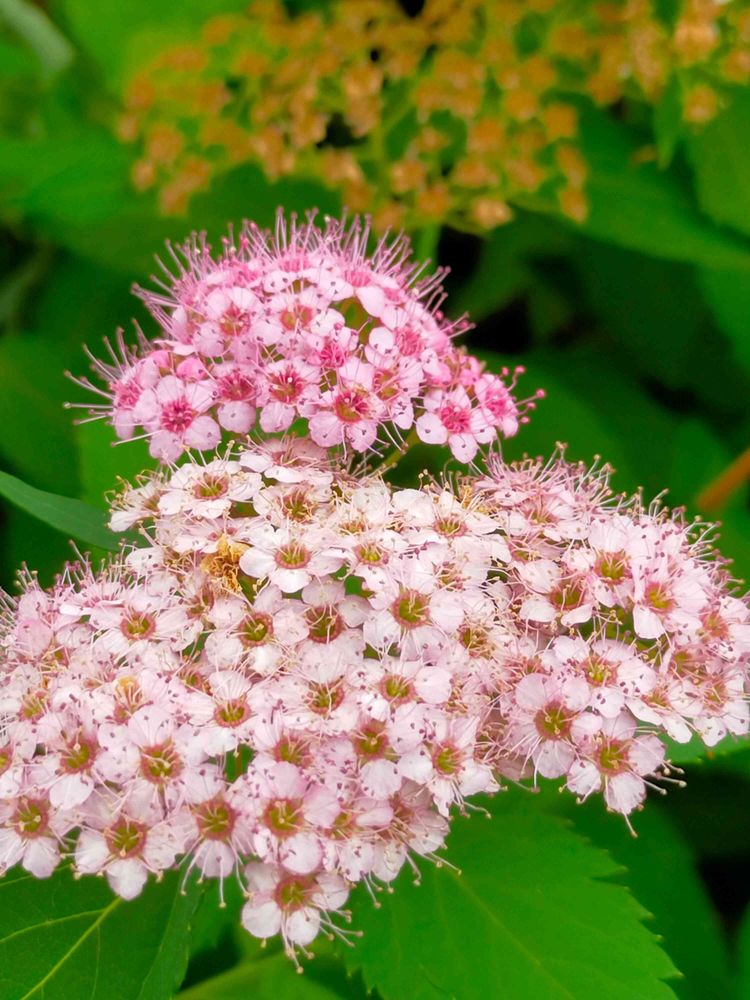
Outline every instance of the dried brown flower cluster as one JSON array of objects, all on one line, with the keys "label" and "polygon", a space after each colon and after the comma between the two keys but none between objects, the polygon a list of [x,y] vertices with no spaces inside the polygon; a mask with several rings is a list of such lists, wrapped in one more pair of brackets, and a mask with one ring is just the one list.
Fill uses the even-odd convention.
[{"label": "dried brown flower cluster", "polygon": [[139,190],[157,188],[162,212],[176,214],[219,173],[241,163],[255,162],[271,180],[287,175],[316,178],[341,192],[343,202],[355,211],[372,211],[378,229],[390,225],[418,228],[440,221],[468,229],[489,229],[511,218],[510,199],[546,188],[554,192],[562,212],[577,221],[586,217],[586,163],[577,145],[577,112],[569,94],[581,93],[606,106],[628,96],[657,104],[669,84],[676,83],[684,122],[695,127],[709,120],[719,109],[726,86],[750,80],[750,10],[744,0],[677,0],[670,6],[654,0],[566,3],[555,0],[427,0],[419,16],[409,17],[395,0],[335,0],[320,11],[291,17],[281,0],[253,0],[246,14],[211,17],[193,44],[170,48],[130,79],[118,128],[122,140],[139,144],[132,180]]}]

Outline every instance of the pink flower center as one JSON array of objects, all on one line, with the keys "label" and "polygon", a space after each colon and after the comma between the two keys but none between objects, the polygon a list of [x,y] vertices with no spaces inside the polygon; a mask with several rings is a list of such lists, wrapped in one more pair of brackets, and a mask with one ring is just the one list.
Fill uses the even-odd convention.
[{"label": "pink flower center", "polygon": [[116,704],[115,711],[115,719],[120,722],[134,713],[141,705],[143,701],[143,693],[137,680],[133,677],[126,677],[119,680],[115,685],[114,696]]},{"label": "pink flower center", "polygon": [[599,751],[598,760],[600,770],[615,774],[627,768],[627,746],[624,742],[612,741],[603,745]]},{"label": "pink flower center", "polygon": [[571,730],[572,717],[560,702],[550,702],[535,715],[535,722],[538,733],[546,740],[558,740],[567,736]]},{"label": "pink flower center", "polygon": [[28,694],[24,699],[21,706],[20,714],[22,718],[31,721],[35,721],[42,717],[46,709],[47,703],[47,694],[43,691],[37,691]]},{"label": "pink flower center", "polygon": [[306,741],[300,737],[288,736],[279,741],[274,750],[275,759],[291,763],[297,766],[304,766],[309,763],[311,757],[309,747]]},{"label": "pink flower center", "polygon": [[355,549],[355,554],[360,561],[371,565],[376,565],[385,561],[385,555],[383,550],[375,543],[364,543]]},{"label": "pink flower center", "polygon": [[361,386],[353,386],[341,390],[337,393],[334,405],[334,411],[341,421],[351,423],[370,418],[371,408],[369,398],[369,392]]},{"label": "pink flower center", "polygon": [[222,333],[229,337],[234,337],[241,333],[247,328],[249,321],[249,314],[233,303],[224,311],[219,324]]},{"label": "pink flower center", "polygon": [[48,812],[46,806],[43,802],[23,797],[20,801],[13,815],[12,823],[19,835],[24,838],[32,838],[43,835],[47,829],[48,819]]},{"label": "pink flower center", "polygon": [[122,619],[120,627],[122,633],[128,640],[136,640],[149,638],[155,631],[155,621],[153,616],[140,612],[132,611],[128,616]]},{"label": "pink flower center", "polygon": [[298,303],[291,307],[285,310],[280,314],[280,322],[285,329],[292,331],[300,327],[304,329],[308,328],[314,317],[314,311],[308,306]]},{"label": "pink flower center", "polygon": [[299,830],[302,824],[302,802],[298,799],[277,799],[270,803],[264,811],[264,821],[266,825],[278,838],[282,839],[291,836]]},{"label": "pink flower center", "polygon": [[355,288],[359,288],[364,287],[372,282],[372,274],[367,268],[361,267],[353,267],[344,270],[344,279]]},{"label": "pink flower center", "polygon": [[504,387],[495,385],[489,389],[482,399],[482,406],[490,412],[494,418],[498,419],[516,413],[516,408],[515,404],[510,394]]},{"label": "pink flower center", "polygon": [[384,724],[375,722],[360,731],[354,740],[354,746],[358,754],[362,757],[372,759],[382,758],[388,749],[388,740]]},{"label": "pink flower center", "polygon": [[403,327],[395,332],[395,342],[400,354],[404,356],[414,356],[419,354],[423,351],[424,342],[420,333],[411,327]]},{"label": "pink flower center", "polygon": [[280,568],[287,569],[297,569],[302,568],[307,565],[310,559],[310,554],[306,548],[298,541],[292,541],[278,548],[275,559],[277,564]]},{"label": "pink flower center", "polygon": [[313,641],[319,643],[327,643],[333,641],[343,632],[344,622],[334,607],[330,605],[325,606],[309,607],[305,613],[305,618],[309,628],[309,638]]},{"label": "pink flower center", "polygon": [[281,500],[281,509],[285,516],[298,523],[306,523],[312,520],[313,515],[318,505],[316,501],[304,487],[298,487],[283,496]]},{"label": "pink flower center", "polygon": [[185,396],[173,400],[163,405],[161,411],[161,425],[168,432],[178,435],[182,434],[190,426],[196,415],[195,411]]},{"label": "pink flower center", "polygon": [[221,497],[225,495],[228,489],[229,484],[226,476],[211,474],[207,474],[202,479],[195,483],[193,490],[194,497],[198,499],[212,499]]},{"label": "pink flower center", "polygon": [[582,604],[584,595],[582,585],[574,579],[563,583],[550,592],[549,599],[553,606],[563,613],[577,608]]},{"label": "pink flower center", "polygon": [[625,551],[617,551],[619,552],[607,553],[601,556],[596,565],[596,571],[601,578],[615,582],[619,582],[624,578],[627,568],[628,561]]},{"label": "pink flower center", "polygon": [[411,682],[406,678],[400,675],[388,675],[381,680],[381,692],[389,701],[398,703],[409,700],[413,695],[413,688]]},{"label": "pink flower center", "polygon": [[459,434],[468,432],[470,428],[471,416],[471,410],[467,407],[463,407],[451,402],[447,402],[441,408],[439,413],[440,419],[445,428],[452,434]]},{"label": "pink flower center", "polygon": [[273,633],[273,621],[270,615],[259,612],[253,612],[247,616],[241,624],[239,630],[240,640],[244,646],[251,647],[260,645],[267,641]]},{"label": "pink flower center", "polygon": [[281,402],[289,404],[298,400],[304,388],[304,380],[293,367],[289,366],[282,371],[273,374],[269,380],[269,391],[272,397]]},{"label": "pink flower center", "polygon": [[466,649],[470,656],[476,657],[489,655],[491,650],[490,635],[488,629],[484,626],[473,624],[466,624],[461,629],[458,635],[458,639],[462,646]]},{"label": "pink flower center", "polygon": [[238,726],[247,719],[250,714],[250,710],[244,698],[229,699],[217,707],[214,713],[214,718],[218,725],[227,728],[234,728]]},{"label": "pink flower center", "polygon": [[142,389],[135,375],[120,381],[113,386],[114,396],[114,404],[117,409],[130,409],[134,407],[138,401],[141,395]]},{"label": "pink flower center", "polygon": [[672,609],[675,603],[669,592],[665,586],[661,584],[652,584],[646,589],[645,600],[649,607],[656,611],[668,611]]},{"label": "pink flower center", "polygon": [[315,890],[315,883],[312,876],[296,876],[287,878],[281,881],[276,888],[275,893],[276,902],[280,909],[286,912],[292,912],[302,908],[308,904]]},{"label": "pink flower center", "polygon": [[453,775],[459,770],[460,764],[460,753],[456,747],[448,744],[443,744],[436,747],[433,751],[433,764],[436,770],[441,774],[447,776]]},{"label": "pink flower center", "polygon": [[252,400],[255,395],[255,386],[251,378],[238,369],[234,369],[220,377],[217,383],[220,397],[225,400],[238,401]]},{"label": "pink flower center", "polygon": [[614,671],[611,664],[594,654],[592,654],[585,663],[586,675],[590,684],[597,686],[608,683],[612,676]]},{"label": "pink flower center", "polygon": [[212,799],[192,808],[201,835],[204,839],[224,841],[229,839],[233,831],[237,816],[235,810],[218,795]]},{"label": "pink flower center", "polygon": [[319,353],[319,359],[322,367],[336,369],[342,366],[348,358],[348,352],[339,343],[333,340],[328,340],[321,349]]},{"label": "pink flower center", "polygon": [[331,683],[314,683],[309,685],[307,702],[311,710],[319,715],[326,715],[340,706],[344,698],[344,689],[341,680]]},{"label": "pink flower center", "polygon": [[79,737],[74,742],[69,744],[66,749],[61,755],[61,765],[63,769],[69,773],[77,773],[88,770],[92,762],[96,752],[96,748],[94,743]]},{"label": "pink flower center", "polygon": [[394,617],[403,628],[409,629],[418,627],[426,624],[430,621],[429,606],[429,598],[416,590],[404,589],[392,604],[391,611]]},{"label": "pink flower center", "polygon": [[147,835],[146,825],[139,823],[123,817],[117,824],[112,826],[105,831],[105,838],[111,853],[121,858],[129,858],[140,854],[145,843]]},{"label": "pink flower center", "polygon": [[164,786],[181,773],[182,769],[182,762],[171,740],[168,740],[161,744],[144,749],[141,753],[141,772],[144,778],[155,785]]}]

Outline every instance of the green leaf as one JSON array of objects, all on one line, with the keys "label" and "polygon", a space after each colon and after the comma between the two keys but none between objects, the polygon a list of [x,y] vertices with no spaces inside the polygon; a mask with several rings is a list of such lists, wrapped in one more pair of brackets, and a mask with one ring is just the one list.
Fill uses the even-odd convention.
[{"label": "green leaf", "polygon": [[132,483],[138,474],[155,466],[155,460],[149,456],[147,444],[143,441],[129,442],[118,442],[111,426],[103,421],[93,421],[78,426],[76,435],[81,473],[82,499],[93,506],[102,507],[106,495],[116,487],[120,478]]},{"label": "green leaf", "polygon": [[181,0],[180,4],[168,0],[129,0],[125,3],[114,0],[99,0],[93,17],[89,0],[63,0],[60,7],[71,32],[96,61],[107,78],[115,83],[165,48],[176,46],[182,42],[196,42],[199,38],[197,29],[210,16],[247,8],[247,0],[215,0],[208,6],[204,0]]},{"label": "green leaf", "polygon": [[24,511],[0,501],[3,508],[0,520],[0,551],[2,555],[0,566],[0,587],[11,592],[15,585],[15,577],[18,567],[24,564],[32,568],[42,586],[51,585],[60,568],[71,556],[69,539]]},{"label": "green leaf", "polygon": [[306,964],[303,976],[297,973],[291,960],[281,952],[255,962],[244,962],[216,976],[194,985],[178,994],[179,1000],[271,1000],[336,1000],[336,998],[362,996],[360,992],[354,993],[350,991],[338,964],[325,957],[317,957],[312,963]]},{"label": "green leaf", "polygon": [[655,133],[659,167],[666,168],[672,160],[677,146],[684,130],[683,111],[681,88],[679,78],[675,76],[666,87],[654,110],[654,133]]},{"label": "green leaf", "polygon": [[731,342],[737,361],[750,371],[750,278],[741,277],[732,271],[703,269],[699,272],[698,279],[705,299],[712,310],[717,323]]},{"label": "green leaf", "polygon": [[424,863],[422,885],[414,886],[407,871],[399,879],[393,895],[384,899],[380,912],[367,905],[366,893],[358,893],[357,924],[366,932],[347,960],[362,969],[366,985],[375,986],[386,1000],[435,1000],[451,996],[471,1000],[501,997],[505,1000],[549,1000],[591,997],[618,1000],[662,1000],[675,995],[663,980],[675,974],[675,969],[642,921],[647,914],[623,886],[606,881],[618,873],[618,867],[606,853],[577,835],[564,820],[547,814],[532,794],[515,789],[493,799],[491,823],[480,815],[456,820],[449,840],[448,857],[462,871],[439,870]]},{"label": "green leaf", "polygon": [[692,135],[688,143],[688,152],[694,169],[697,194],[702,208],[717,222],[729,225],[750,236],[750,90],[738,87],[733,89],[727,108],[710,122]]},{"label": "green leaf", "polygon": [[750,1000],[750,907],[745,912],[737,936],[737,949],[738,965],[736,985],[736,1000]]},{"label": "green leaf", "polygon": [[[590,206],[589,214],[583,222],[570,225],[599,239],[656,257],[745,272],[750,271],[750,244],[730,232],[723,231],[700,213],[675,170],[661,172],[655,164],[638,162],[639,136],[593,107],[581,106],[580,146],[590,169],[586,191]],[[557,205],[536,195],[520,201],[532,209],[557,212]]]},{"label": "green leaf", "polygon": [[[649,801],[643,812],[634,817],[633,823],[638,835],[635,839],[621,818],[606,812],[599,801],[590,801],[579,809],[570,796],[560,795],[551,788],[546,798],[558,808],[568,802],[564,812],[575,822],[576,829],[610,852],[616,861],[627,868],[626,882],[634,895],[654,916],[652,929],[662,937],[662,945],[684,976],[672,984],[675,993],[683,1000],[703,1000],[710,997],[727,997],[731,994],[728,950],[720,929],[716,913],[697,870],[694,856],[675,824],[657,801]],[[674,795],[690,795],[690,787],[685,791],[674,791]]]},{"label": "green leaf", "polygon": [[33,50],[46,74],[50,76],[62,71],[72,63],[74,56],[73,47],[51,21],[40,7],[25,0],[0,0],[0,19],[12,28]]},{"label": "green leaf", "polygon": [[532,257],[564,254],[574,241],[567,230],[552,220],[532,215],[523,214],[509,225],[495,229],[483,243],[478,263],[468,279],[448,300],[451,314],[456,315],[466,311],[474,321],[480,321],[508,304],[512,299],[528,290],[533,293],[536,282],[542,278],[534,273],[531,264]]},{"label": "green leaf", "polygon": [[0,996],[9,1000],[158,1000],[170,1000],[186,969],[188,927],[200,893],[196,884],[191,885],[184,893],[180,891],[181,874],[171,873],[160,883],[150,882],[140,897],[129,903],[114,897],[104,881],[89,876],[75,881],[68,869],[60,869],[48,880],[39,880],[17,868],[0,882]]},{"label": "green leaf", "polygon": [[15,477],[0,471],[0,494],[13,504],[64,534],[71,536],[79,541],[105,550],[116,551],[119,547],[121,539],[106,527],[107,517],[104,511],[93,508],[81,501],[38,490]]},{"label": "green leaf", "polygon": [[63,374],[67,359],[56,343],[35,335],[5,335],[0,340],[0,452],[10,465],[35,485],[42,487],[51,486],[69,493],[78,493],[78,475],[77,458],[70,421],[62,412],[63,401],[70,392],[70,387]]}]

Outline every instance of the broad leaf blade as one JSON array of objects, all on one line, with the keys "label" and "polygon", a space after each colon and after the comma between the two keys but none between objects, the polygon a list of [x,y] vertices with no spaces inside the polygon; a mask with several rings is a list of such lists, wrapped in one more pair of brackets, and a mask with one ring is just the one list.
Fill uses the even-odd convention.
[{"label": "broad leaf blade", "polygon": [[703,1000],[708,997],[729,997],[731,993],[728,950],[706,889],[698,873],[692,852],[661,803],[653,801],[633,820],[638,836],[634,838],[624,823],[604,810],[600,801],[590,801],[583,809],[551,789],[546,797],[554,809],[564,807],[578,830],[609,851],[616,861],[627,868],[626,883],[635,895],[654,915],[653,929],[663,937],[663,947],[685,976],[673,984],[674,992],[683,1000]]},{"label": "broad leaf blade", "polygon": [[729,225],[750,236],[750,92],[745,88],[734,88],[729,106],[712,121],[692,135],[687,145],[688,151],[695,173],[697,195],[703,210],[718,222]]},{"label": "broad leaf blade", "polygon": [[492,801],[492,822],[480,816],[456,820],[447,855],[462,873],[424,865],[422,886],[411,885],[409,872],[400,877],[394,895],[384,899],[381,911],[375,911],[360,894],[356,923],[366,932],[347,960],[361,966],[366,984],[377,988],[385,1000],[435,1000],[453,995],[469,1000],[500,996],[505,1000],[570,1000],[574,997],[605,997],[609,1000],[665,1000],[675,994],[663,980],[675,974],[673,965],[642,921],[647,914],[623,886],[603,881],[617,874],[618,867],[607,854],[577,835],[565,821],[547,814],[531,794],[513,790]]},{"label": "broad leaf blade", "polygon": [[41,881],[18,869],[0,881],[0,996],[7,1000],[170,1000],[185,971],[189,923],[198,900],[199,890],[196,885],[181,894],[177,872],[157,884],[152,881],[137,900],[128,903],[112,895],[105,882],[91,877],[75,881],[68,870],[60,869],[51,879]]},{"label": "broad leaf blade", "polygon": [[344,977],[337,964],[326,958],[318,958],[305,968],[304,975],[298,975],[290,959],[282,952],[254,962],[243,962],[229,970],[192,986],[178,995],[179,1000],[271,1000],[336,1000],[341,997],[351,1000],[360,994],[347,989],[348,984],[342,981]]},{"label": "broad leaf blade", "polygon": [[106,525],[107,516],[105,512],[89,506],[81,501],[42,491],[32,487],[15,477],[0,471],[0,495],[16,506],[59,531],[84,543],[112,551],[119,549],[120,538],[108,529]]}]

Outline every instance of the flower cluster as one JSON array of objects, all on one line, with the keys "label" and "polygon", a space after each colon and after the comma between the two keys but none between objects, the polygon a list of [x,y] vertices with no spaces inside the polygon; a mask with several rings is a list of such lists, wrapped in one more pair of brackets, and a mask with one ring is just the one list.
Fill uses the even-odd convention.
[{"label": "flower cluster", "polygon": [[374,450],[412,428],[423,442],[448,445],[457,459],[472,461],[480,445],[516,432],[533,400],[517,402],[511,393],[521,369],[492,374],[453,341],[469,325],[464,321],[448,322],[441,312],[441,272],[421,278],[422,268],[409,260],[410,246],[404,237],[379,243],[371,255],[366,251],[370,228],[356,220],[349,227],[330,219],[322,230],[311,221],[287,226],[280,214],[274,236],[246,223],[236,243],[227,239],[221,258],[214,260],[205,241],[195,236],[174,258],[178,273],[161,293],[140,293],[161,327],[161,339],[153,343],[139,336],[139,350],[127,349],[121,339],[110,363],[94,362],[94,369],[107,386],[96,390],[107,402],[91,411],[109,416],[120,438],[130,438],[140,427],[149,438],[152,455],[173,462],[188,448],[212,452],[225,435],[245,434],[257,425],[265,433],[284,432],[302,418],[314,443],[359,453]]},{"label": "flower cluster", "polygon": [[38,877],[48,876],[66,854],[78,873],[104,873],[115,891],[128,899],[139,893],[148,877],[180,863],[220,881],[237,873],[248,895],[241,922],[261,939],[280,933],[290,954],[307,946],[342,910],[352,884],[388,884],[413,856],[431,858],[443,844],[452,807],[466,808],[468,796],[497,791],[502,778],[561,777],[578,798],[601,790],[608,807],[626,816],[643,802],[648,782],[668,774],[663,736],[685,742],[695,732],[708,744],[749,729],[745,689],[750,652],[750,611],[731,591],[726,571],[700,530],[675,517],[609,496],[606,470],[586,470],[561,459],[508,465],[494,457],[487,475],[397,490],[376,476],[352,477],[308,439],[290,438],[236,448],[204,462],[189,462],[124,490],[113,504],[112,527],[141,530],[145,545],[129,550],[98,576],[85,566],[67,571],[49,592],[28,579],[23,596],[8,605],[0,643],[0,868],[20,863]]},{"label": "flower cluster", "polygon": [[664,97],[690,129],[711,120],[736,84],[750,80],[750,14],[741,0],[677,0],[667,8],[653,0],[607,3],[584,2],[565,8],[545,0],[428,0],[413,18],[390,0],[335,0],[320,11],[291,15],[281,0],[253,0],[246,14],[211,16],[194,42],[168,48],[130,78],[118,127],[120,138],[139,145],[132,180],[140,191],[156,187],[164,213],[181,213],[195,193],[206,188],[213,177],[241,163],[256,163],[271,180],[286,175],[313,176],[342,193],[344,202],[355,211],[373,211],[377,229],[390,226],[418,228],[438,222],[479,230],[491,229],[513,217],[508,200],[544,189],[553,191],[562,212],[579,222],[587,215],[586,162],[577,145],[578,111],[566,93],[583,93],[605,106],[629,97],[658,106]]}]

